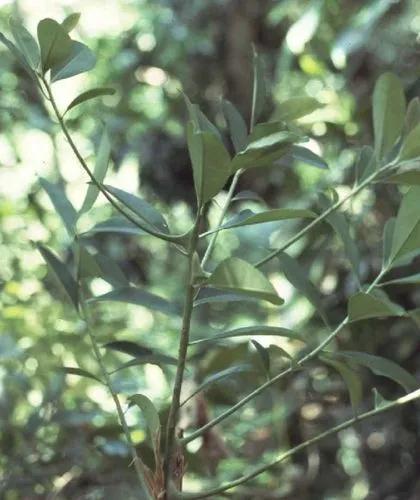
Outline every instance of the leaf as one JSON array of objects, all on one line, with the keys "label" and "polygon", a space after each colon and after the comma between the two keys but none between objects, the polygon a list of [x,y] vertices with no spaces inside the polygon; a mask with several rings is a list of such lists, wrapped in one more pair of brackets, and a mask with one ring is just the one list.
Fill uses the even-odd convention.
[{"label": "leaf", "polygon": [[[325,218],[326,222],[330,224],[343,243],[345,253],[350,263],[356,277],[359,281],[359,270],[360,258],[359,251],[353,239],[350,234],[350,229],[344,214],[342,212],[334,211]],[[319,199],[321,207],[325,211],[330,207],[330,203],[325,195],[321,195]]]},{"label": "leaf", "polygon": [[323,319],[326,324],[328,324],[328,320],[324,310],[319,292],[307,276],[309,275],[302,267],[297,260],[293,258],[284,252],[280,252],[277,256],[280,263],[281,269],[288,281],[301,293],[306,297]]},{"label": "leaf", "polygon": [[382,159],[389,153],[402,132],[404,121],[406,106],[404,92],[401,82],[398,77],[391,73],[385,73],[377,80],[373,95],[373,119],[375,142],[375,148],[378,158]]},{"label": "leaf", "polygon": [[65,114],[72,109],[82,103],[97,97],[108,95],[115,95],[116,90],[112,88],[101,87],[90,89],[81,94],[71,101],[71,102],[66,109]]},{"label": "leaf", "polygon": [[227,123],[231,139],[234,146],[235,151],[238,152],[242,150],[246,147],[248,135],[248,132],[246,124],[242,116],[235,106],[228,100],[223,100],[223,111],[225,119]]},{"label": "leaf", "polygon": [[349,321],[357,321],[372,318],[381,318],[393,316],[402,316],[406,313],[401,307],[393,303],[386,298],[373,293],[359,292],[350,297],[348,304],[348,311]]},{"label": "leaf", "polygon": [[125,369],[136,366],[147,364],[151,364],[159,366],[166,365],[170,365],[177,366],[178,363],[176,359],[172,357],[159,353],[154,352],[151,354],[145,354],[137,356],[129,361],[120,366],[116,369],[110,373],[113,374]]},{"label": "leaf", "polygon": [[104,255],[97,253],[92,255],[81,242],[78,246],[79,250],[78,261],[80,278],[85,278],[100,277],[115,287],[119,287],[128,285],[128,281],[118,264]]},{"label": "leaf", "polygon": [[155,455],[156,457],[158,453],[160,434],[160,422],[159,415],[154,405],[150,399],[144,395],[140,394],[129,396],[128,400],[130,401],[130,406],[135,405],[139,407],[143,415],[146,422],[147,427],[150,434]]},{"label": "leaf", "polygon": [[153,350],[149,348],[136,343],[131,341],[113,341],[107,343],[103,345],[104,348],[109,349],[128,354],[134,357],[140,357],[145,355],[149,355],[153,353]]},{"label": "leaf", "polygon": [[230,157],[223,144],[216,136],[208,132],[195,132],[193,124],[190,121],[187,131],[187,138],[189,153],[192,165],[194,181],[197,198],[200,204],[205,203],[215,196],[224,186],[230,175]]},{"label": "leaf", "polygon": [[74,42],[70,39],[68,34],[62,26],[53,19],[48,18],[40,21],[37,30],[39,46],[40,46],[42,69],[44,73],[49,69],[55,68],[63,63],[69,56],[71,54]]},{"label": "leaf", "polygon": [[415,231],[420,221],[420,212],[418,204],[420,193],[420,186],[413,186],[407,191],[402,200],[395,223],[395,228],[392,241],[392,246],[390,260],[391,263],[400,258],[404,257],[410,250],[406,245],[410,237]]},{"label": "leaf", "polygon": [[301,335],[289,329],[279,327],[263,326],[251,326],[247,327],[243,327],[214,334],[210,337],[203,338],[195,340],[189,342],[190,345],[194,345],[211,342],[216,342],[220,340],[245,336],[277,336],[303,341],[303,339]]},{"label": "leaf", "polygon": [[383,261],[382,267],[383,269],[387,268],[390,262],[390,258],[392,245],[393,236],[395,229],[395,218],[389,218],[385,224],[383,232],[383,257],[382,261]]},{"label": "leaf", "polygon": [[28,64],[24,56],[20,50],[7,38],[0,32],[0,42],[4,44],[6,47],[12,54],[30,76],[36,81],[36,76],[32,68]]},{"label": "leaf", "polygon": [[259,195],[252,191],[246,190],[242,191],[241,191],[234,196],[231,201],[233,202],[238,201],[254,201],[260,203],[265,204],[265,202]]},{"label": "leaf", "polygon": [[294,97],[287,100],[279,103],[276,111],[275,116],[277,120],[286,121],[290,121],[298,119],[302,117],[310,114],[323,106],[319,101],[311,97],[305,96],[299,97]]},{"label": "leaf", "polygon": [[66,196],[65,192],[59,185],[53,184],[43,178],[40,178],[40,183],[42,187],[46,192],[52,203],[56,212],[57,212],[63,222],[66,229],[70,236],[74,237],[76,233],[77,212],[76,211]]},{"label": "leaf", "polygon": [[194,302],[194,307],[202,305],[210,304],[215,303],[225,303],[223,304],[234,302],[257,302],[257,298],[233,293],[227,293],[221,290],[210,289],[202,288],[199,293]]},{"label": "leaf", "polygon": [[222,139],[219,131],[216,126],[212,123],[200,109],[198,105],[191,102],[186,94],[183,94],[184,99],[188,110],[190,120],[193,124],[194,132],[207,132],[214,135],[220,140]]},{"label": "leaf", "polygon": [[347,363],[333,359],[324,355],[321,358],[322,360],[334,368],[340,374],[344,381],[348,390],[350,397],[351,404],[354,411],[356,411],[362,401],[363,391],[362,383],[360,378],[357,372],[348,365]]},{"label": "leaf", "polygon": [[18,48],[23,55],[29,67],[35,70],[38,66],[40,61],[40,51],[37,42],[21,23],[10,17],[9,24],[12,34]]},{"label": "leaf", "polygon": [[119,201],[133,212],[148,225],[152,226],[153,229],[161,233],[168,234],[169,232],[168,226],[166,221],[160,213],[151,205],[144,200],[134,195],[117,188],[107,185],[104,188],[110,193]]},{"label": "leaf", "polygon": [[149,233],[147,233],[122,216],[115,216],[108,219],[93,226],[93,227],[83,234],[87,236],[92,236],[97,234],[106,233],[113,233],[125,235],[145,235]]},{"label": "leaf", "polygon": [[386,282],[386,285],[415,285],[420,284],[420,273],[417,273],[410,276],[394,279]]},{"label": "leaf", "polygon": [[50,271],[65,294],[78,311],[78,287],[76,282],[66,266],[58,257],[47,248],[42,245],[38,244],[37,247],[48,266]]},{"label": "leaf", "polygon": [[364,146],[360,151],[356,166],[357,184],[361,184],[363,182],[375,172],[376,168],[376,158],[373,149],[369,146]]},{"label": "leaf", "polygon": [[185,405],[186,403],[199,393],[207,389],[211,386],[221,381],[234,375],[241,374],[245,372],[252,371],[252,367],[246,363],[241,365],[233,366],[215,373],[205,378],[202,383],[198,385],[195,389],[180,405],[181,406]]},{"label": "leaf", "polygon": [[403,161],[415,158],[420,157],[420,123],[418,123],[408,134],[404,140],[400,150],[399,159],[401,161]]},{"label": "leaf", "polygon": [[293,145],[291,148],[291,153],[294,159],[299,161],[321,169],[328,169],[328,164],[320,157],[308,149],[300,146]]},{"label": "leaf", "polygon": [[267,94],[265,82],[264,71],[264,66],[261,57],[254,48],[253,51],[253,87],[252,104],[251,119],[252,125],[255,125],[263,110],[266,100],[266,94]]},{"label": "leaf", "polygon": [[347,360],[348,362],[358,364],[364,366],[370,370],[376,375],[383,376],[392,380],[400,385],[408,392],[415,390],[418,386],[416,379],[404,369],[394,362],[385,358],[361,352],[347,351],[341,351],[334,353],[334,356]]},{"label": "leaf", "polygon": [[129,286],[119,288],[105,294],[90,299],[89,302],[105,302],[109,301],[120,302],[131,304],[140,305],[155,311],[161,312],[168,315],[174,315],[178,316],[180,313],[179,308],[174,304],[156,295],[135,287]]},{"label": "leaf", "polygon": [[[97,181],[101,184],[105,178],[109,163],[111,152],[111,146],[108,133],[104,128],[96,155],[95,167],[94,165],[93,175]],[[97,199],[99,192],[98,188],[95,184],[91,183],[88,186],[87,192],[80,210],[79,215],[85,213],[91,209]]]},{"label": "leaf", "polygon": [[94,67],[96,63],[96,56],[87,46],[80,42],[72,41],[71,51],[66,58],[52,68],[51,75],[51,81],[54,82],[74,76],[88,71]]},{"label": "leaf", "polygon": [[392,175],[386,177],[382,180],[387,183],[392,183],[396,184],[413,186],[416,185],[420,185],[420,161],[414,161],[405,163]]},{"label": "leaf", "polygon": [[279,296],[271,283],[259,270],[249,263],[241,259],[235,257],[231,257],[222,261],[208,279],[208,285],[224,290],[233,292],[268,301],[279,306],[284,303],[283,299]]},{"label": "leaf", "polygon": [[81,12],[77,12],[69,15],[65,18],[61,24],[65,31],[69,33],[76,27],[79,21],[81,16]]},{"label": "leaf", "polygon": [[391,401],[385,399],[376,388],[373,388],[372,393],[373,391],[374,401],[374,408],[377,409],[381,408],[388,405]]},{"label": "leaf", "polygon": [[420,123],[420,98],[418,97],[413,98],[408,105],[407,110],[406,117],[405,115],[404,131],[403,135],[406,136]]},{"label": "leaf", "polygon": [[270,357],[268,349],[263,346],[258,342],[255,340],[251,340],[251,342],[254,346],[257,351],[262,363],[265,374],[269,379],[270,377]]},{"label": "leaf", "polygon": [[103,383],[99,378],[87,371],[79,368],[73,367],[60,367],[59,369],[65,373],[69,375],[75,375],[86,378],[89,378],[103,384]]},{"label": "leaf", "polygon": [[281,209],[274,209],[258,213],[255,213],[248,209],[242,211],[218,228],[207,232],[200,236],[205,236],[222,230],[227,229],[258,224],[298,218],[315,218],[316,214],[310,210],[304,209],[283,208]]}]

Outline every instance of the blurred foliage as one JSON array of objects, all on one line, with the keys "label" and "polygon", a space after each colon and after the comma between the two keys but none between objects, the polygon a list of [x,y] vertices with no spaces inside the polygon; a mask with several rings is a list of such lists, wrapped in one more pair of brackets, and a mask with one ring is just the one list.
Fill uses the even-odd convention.
[{"label": "blurred foliage", "polygon": [[[295,1],[245,0],[155,1],[145,0],[71,1],[1,2],[0,31],[6,32],[9,14],[23,18],[33,31],[39,19],[47,16],[62,18],[71,11],[83,12],[77,34],[99,57],[94,72],[55,85],[59,100],[64,106],[80,91],[98,85],[115,87],[118,93],[74,109],[68,124],[88,160],[99,140],[102,120],[106,122],[112,139],[113,169],[110,183],[140,193],[163,211],[178,232],[187,230],[194,193],[184,133],[186,113],[181,88],[223,128],[219,98],[228,97],[249,118],[253,42],[263,55],[272,99],[264,117],[276,116],[279,101],[296,96],[312,96],[324,105],[301,123],[312,137],[311,144],[331,165],[328,173],[297,163],[249,173],[241,179],[239,189],[255,191],[271,208],[315,202],[315,192],[333,181],[344,194],[354,179],[353,167],[358,148],[372,141],[370,98],[377,75],[390,68],[402,78],[409,99],[420,93],[420,4],[415,0],[329,0]],[[0,388],[0,492],[5,500],[45,498],[134,498],[135,478],[110,398],[95,381],[60,374],[59,366],[79,366],[94,373],[97,369],[88,344],[85,328],[65,302],[52,301],[56,291],[31,241],[42,241],[68,252],[69,239],[36,180],[42,174],[64,183],[71,201],[80,206],[87,183],[30,79],[2,47],[0,63],[0,281],[1,285]],[[228,496],[240,499],[419,499],[419,417],[411,407],[360,425],[322,443],[285,464],[262,475]],[[338,374],[315,361],[241,410],[239,419],[228,419],[204,440],[189,447],[186,486],[204,485],[217,472],[222,479],[235,478],[247,465],[266,460],[352,414],[346,389]],[[185,396],[209,374],[243,361],[256,365],[259,375],[244,372],[212,388],[186,406],[181,425],[201,425],[265,379],[257,350],[243,340],[192,350]],[[250,304],[203,306],[198,309],[193,328],[194,339],[216,330],[261,322],[293,328],[316,340],[324,338],[323,324],[310,304],[291,288],[274,260],[266,269],[288,303],[279,313]],[[97,235],[89,243],[117,261],[131,281],[167,297],[180,297],[182,258],[154,239]],[[320,288],[332,321],[339,322],[345,316],[346,298],[357,288],[339,242],[322,226],[291,249]],[[155,346],[170,355],[176,353],[178,322],[138,307],[107,304],[94,307],[100,341],[132,340]],[[415,374],[419,364],[418,328],[406,319],[362,322],[347,328],[338,340],[339,347],[379,354],[394,360]],[[395,213],[399,195],[395,186],[381,185],[356,197],[350,212],[361,257],[363,278],[369,279],[378,267],[383,223]],[[297,228],[296,223],[283,222],[260,228],[240,228],[222,233],[214,260],[236,253],[254,262]],[[155,398],[165,416],[173,375],[172,369],[148,365],[124,370],[114,375],[115,388],[124,395],[138,390]],[[386,398],[398,397],[400,389],[389,381],[363,372],[364,408],[373,406],[369,387],[376,386]],[[146,458],[152,460],[140,414],[133,408],[126,412],[134,441]],[[409,308],[420,307],[417,287],[400,286],[392,288],[392,299]],[[82,221],[86,229],[109,216],[109,209],[99,202],[92,216]],[[128,358],[124,354],[107,351],[106,360],[110,371]],[[302,344],[274,339],[268,342],[296,354]],[[260,207],[260,202],[237,201],[233,209]],[[272,345],[274,370],[286,362]],[[208,211],[208,221],[214,223],[220,210],[216,202]],[[107,291],[106,282],[94,281],[93,292]],[[392,277],[408,274],[397,268]]]}]

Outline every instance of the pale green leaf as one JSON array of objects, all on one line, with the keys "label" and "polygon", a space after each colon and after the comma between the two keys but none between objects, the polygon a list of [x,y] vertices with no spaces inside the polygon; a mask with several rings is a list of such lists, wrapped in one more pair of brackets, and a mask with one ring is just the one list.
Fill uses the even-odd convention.
[{"label": "pale green leaf", "polygon": [[331,355],[329,356],[325,355],[321,357],[322,360],[334,368],[340,374],[344,381],[348,390],[350,397],[351,404],[355,412],[362,401],[363,389],[361,380],[359,374],[346,363],[332,358],[333,354],[328,353]]},{"label": "pale green leaf", "polygon": [[96,56],[87,46],[80,42],[72,41],[72,45],[70,53],[68,57],[52,68],[51,75],[51,81],[54,82],[74,76],[88,71],[94,67],[96,63]]},{"label": "pale green leaf", "polygon": [[420,121],[408,134],[404,140],[402,144],[399,156],[400,161],[410,160],[411,159],[420,157]]},{"label": "pale green leaf", "polygon": [[10,17],[9,23],[10,29],[16,44],[26,61],[29,66],[30,67],[35,70],[38,66],[40,61],[40,51],[37,42],[21,23]]},{"label": "pale green leaf", "polygon": [[42,68],[44,73],[49,69],[55,68],[63,63],[71,54],[75,42],[72,41],[64,28],[59,23],[52,19],[47,18],[40,21],[37,30],[39,46],[40,46]]},{"label": "pale green leaf", "polygon": [[370,292],[371,293],[359,292],[350,297],[348,304],[348,311],[349,321],[357,321],[372,318],[381,318],[393,316],[402,316],[406,313],[401,307],[376,293]]},{"label": "pale green leaf", "polygon": [[87,371],[86,370],[74,367],[61,367],[60,370],[69,375],[74,375],[82,377],[91,379],[103,384],[103,383],[99,378]]},{"label": "pale green leaf", "polygon": [[81,12],[77,12],[69,15],[65,18],[61,24],[65,31],[69,33],[76,27],[79,21],[81,16]]},{"label": "pale green leaf", "polygon": [[82,233],[86,236],[92,236],[96,234],[105,233],[112,233],[124,235],[131,235],[138,236],[147,235],[148,233],[141,229],[131,222],[124,217],[120,216],[114,216],[110,218],[93,226],[93,227],[84,233]]},{"label": "pale green leaf", "polygon": [[3,43],[25,70],[34,80],[36,83],[36,77],[34,72],[32,68],[28,64],[25,57],[19,49],[6,37],[5,37],[3,33],[0,33],[0,42]]},{"label": "pale green leaf", "polygon": [[375,172],[377,166],[374,151],[370,146],[364,146],[360,151],[356,165],[357,184],[361,184],[363,182]]},{"label": "pale green leaf", "polygon": [[282,327],[262,326],[248,326],[225,331],[215,334],[209,337],[199,339],[190,341],[190,345],[194,345],[204,343],[216,342],[221,340],[245,336],[275,336],[288,338],[290,339],[304,341],[301,335],[291,330]]},{"label": "pale green leaf", "polygon": [[381,408],[388,405],[391,401],[385,399],[376,388],[373,388],[372,393],[373,391],[374,401],[374,408],[377,409]]},{"label": "pale green leaf", "polygon": [[305,96],[299,97],[293,97],[285,101],[279,103],[276,111],[275,116],[277,120],[288,121],[295,120],[310,114],[323,106],[319,101],[311,97]]},{"label": "pale green leaf", "polygon": [[225,119],[227,123],[230,135],[235,151],[238,152],[242,150],[246,147],[248,135],[248,132],[246,124],[241,114],[231,102],[227,100],[223,100],[223,111]]},{"label": "pale green leaf", "polygon": [[385,224],[383,232],[383,266],[382,264],[383,269],[387,268],[389,264],[392,246],[393,235],[395,228],[395,218],[389,218]]},{"label": "pale green leaf", "polygon": [[160,422],[159,415],[154,405],[150,399],[144,395],[140,394],[129,396],[128,400],[130,401],[130,406],[135,405],[139,407],[143,415],[149,432],[152,440],[152,443],[155,454],[159,453],[158,452],[158,446],[160,435]]},{"label": "pale green leaf", "polygon": [[45,190],[53,205],[55,210],[63,222],[66,229],[70,236],[74,237],[76,233],[77,212],[76,211],[66,196],[65,192],[59,185],[53,184],[43,178],[40,178],[40,183],[43,189]]},{"label": "pale green leaf", "polygon": [[84,92],[71,101],[66,110],[65,113],[82,103],[97,97],[108,95],[114,95],[116,91],[112,88],[98,87],[100,88],[96,88],[90,89]]}]

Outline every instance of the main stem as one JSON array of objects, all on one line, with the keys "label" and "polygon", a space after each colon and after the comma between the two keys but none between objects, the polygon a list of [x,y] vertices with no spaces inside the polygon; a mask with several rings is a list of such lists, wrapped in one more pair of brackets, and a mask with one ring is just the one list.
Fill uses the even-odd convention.
[{"label": "main stem", "polygon": [[201,207],[199,207],[197,217],[191,233],[187,259],[188,259],[185,285],[186,289],[184,300],[183,315],[179,344],[178,355],[178,361],[175,378],[171,403],[167,424],[164,469],[166,492],[172,478],[174,454],[176,439],[176,428],[180,404],[180,399],[188,348],[192,313],[195,290],[193,282],[194,274],[193,260],[197,245],[201,215]]}]

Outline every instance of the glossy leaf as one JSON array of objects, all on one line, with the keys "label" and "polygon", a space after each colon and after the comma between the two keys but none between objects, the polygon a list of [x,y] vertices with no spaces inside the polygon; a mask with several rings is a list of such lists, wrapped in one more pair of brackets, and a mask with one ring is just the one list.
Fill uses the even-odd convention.
[{"label": "glossy leaf", "polygon": [[343,361],[339,361],[328,356],[322,356],[321,359],[325,362],[331,366],[340,374],[344,381],[348,390],[350,397],[351,404],[355,412],[362,401],[363,389],[362,382],[358,373],[353,369],[349,365]]},{"label": "glossy leaf", "polygon": [[187,139],[189,152],[193,170],[194,182],[197,198],[200,203],[205,203],[215,196],[224,186],[230,175],[230,157],[223,144],[216,136],[208,132],[198,132],[194,131],[194,126],[191,121],[188,126],[187,135]]},{"label": "glossy leaf", "polygon": [[259,299],[265,300],[277,305],[281,305],[284,301],[279,296],[271,283],[259,270],[249,263],[241,259],[235,257],[231,257],[221,262],[208,279],[208,285],[224,290],[237,293],[242,294]]},{"label": "glossy leaf", "polygon": [[61,24],[61,25],[65,30],[66,32],[70,33],[77,25],[80,19],[81,15],[78,11],[77,13],[73,13],[67,16]]},{"label": "glossy leaf", "polygon": [[374,374],[388,378],[399,384],[408,392],[412,391],[418,388],[418,383],[414,377],[404,369],[394,362],[385,358],[361,352],[347,351],[341,351],[334,353],[334,356],[347,360],[349,362],[364,366],[373,372]]},{"label": "glossy leaf", "polygon": [[72,41],[71,51],[66,58],[52,68],[51,75],[51,81],[54,82],[74,76],[88,71],[94,67],[96,63],[96,56],[87,46],[80,42]]},{"label": "glossy leaf", "polygon": [[299,97],[294,97],[282,102],[278,103],[278,108],[275,113],[276,119],[284,121],[292,121],[300,118],[310,114],[316,110],[322,107],[322,104],[317,100],[311,97],[305,96]]},{"label": "glossy leaf", "polygon": [[[96,157],[93,175],[97,181],[102,184],[103,181],[106,175],[110,159],[111,151],[111,146],[109,136],[107,130],[103,130]],[[90,210],[98,197],[99,191],[98,187],[94,183],[89,183],[86,195],[79,213],[82,214]]]},{"label": "glossy leaf", "polygon": [[67,108],[65,112],[66,113],[75,107],[86,101],[93,99],[97,97],[109,95],[114,95],[116,91],[112,88],[98,87],[100,88],[96,88],[90,89],[84,92],[71,101]]},{"label": "glossy leaf", "polygon": [[236,375],[251,371],[252,367],[246,363],[241,365],[233,366],[215,373],[205,378],[202,383],[198,385],[192,393],[182,402],[180,406],[184,405],[195,396],[201,392],[207,389],[211,386],[226,379]]},{"label": "glossy leaf", "polygon": [[406,106],[404,92],[401,82],[398,77],[391,73],[384,73],[377,81],[373,95],[373,120],[375,140],[375,148],[378,158],[382,158],[388,154],[401,134],[404,122]]},{"label": "glossy leaf", "polygon": [[117,188],[107,185],[106,186],[106,190],[110,193],[119,201],[133,212],[142,220],[149,226],[152,226],[154,230],[163,233],[168,234],[169,232],[168,226],[166,221],[160,213],[151,205],[144,200],[132,194]]},{"label": "glossy leaf", "polygon": [[408,134],[404,140],[402,144],[399,156],[400,161],[410,160],[411,159],[420,157],[420,121]]},{"label": "glossy leaf", "polygon": [[78,287],[76,282],[66,266],[56,255],[47,248],[42,245],[38,244],[37,247],[47,264],[49,269],[59,285],[67,297],[78,311]]},{"label": "glossy leaf", "polygon": [[204,233],[205,236],[221,230],[239,227],[278,221],[299,218],[315,218],[316,214],[310,210],[304,209],[283,208],[281,209],[274,209],[257,213],[247,209],[242,211],[218,228]]},{"label": "glossy leaf", "polygon": [[148,233],[135,225],[124,217],[120,216],[114,216],[93,226],[93,227],[83,234],[87,236],[92,236],[97,234],[106,233],[112,233],[131,236],[130,235],[136,236],[147,235]]},{"label": "glossy leaf", "polygon": [[74,375],[82,377],[91,379],[103,384],[103,383],[99,378],[87,371],[79,368],[73,367],[61,367],[60,370],[69,375]]},{"label": "glossy leaf", "polygon": [[228,126],[229,132],[235,151],[238,152],[242,150],[246,147],[248,135],[248,131],[247,126],[242,116],[235,106],[228,100],[223,100],[223,111],[226,122]]},{"label": "glossy leaf", "polygon": [[321,169],[328,169],[328,164],[319,156],[308,149],[300,146],[293,145],[291,148],[291,153],[294,159],[299,161]]},{"label": "glossy leaf", "polygon": [[71,237],[75,237],[76,231],[77,213],[76,211],[66,196],[65,192],[59,185],[51,183],[44,178],[40,178],[40,183],[43,189],[45,190],[53,205],[55,210],[62,220],[67,231]]},{"label": "glossy leaf", "polygon": [[136,287],[129,286],[119,288],[100,296],[95,297],[89,300],[89,302],[120,302],[142,306],[155,311],[161,312],[168,315],[179,315],[180,313],[179,308],[174,304],[156,295]]},{"label": "glossy leaf", "polygon": [[266,88],[264,71],[264,67],[262,59],[255,49],[253,51],[253,84],[252,107],[251,115],[252,125],[255,125],[263,110],[266,102],[266,97],[267,93]]},{"label": "glossy leaf", "polygon": [[64,28],[59,23],[52,19],[47,18],[40,21],[37,28],[38,40],[40,48],[42,68],[44,73],[48,70],[57,67],[67,60],[71,53],[73,48],[73,44],[78,42],[73,42]]},{"label": "glossy leaf", "polygon": [[10,29],[16,44],[18,48],[27,62],[28,66],[35,70],[38,66],[40,62],[40,51],[37,42],[21,23],[10,17],[9,23]]},{"label": "glossy leaf", "polygon": [[381,318],[393,316],[402,316],[406,313],[401,307],[394,303],[393,303],[382,294],[378,294],[377,291],[368,293],[363,292],[359,292],[349,298],[348,311],[349,321],[357,321],[372,318]]},{"label": "glossy leaf", "polygon": [[290,339],[304,341],[301,335],[291,330],[285,328],[268,326],[248,326],[225,331],[212,335],[212,336],[195,340],[189,342],[190,345],[195,345],[203,343],[207,343],[216,342],[221,340],[245,336],[275,336],[288,338]]}]

